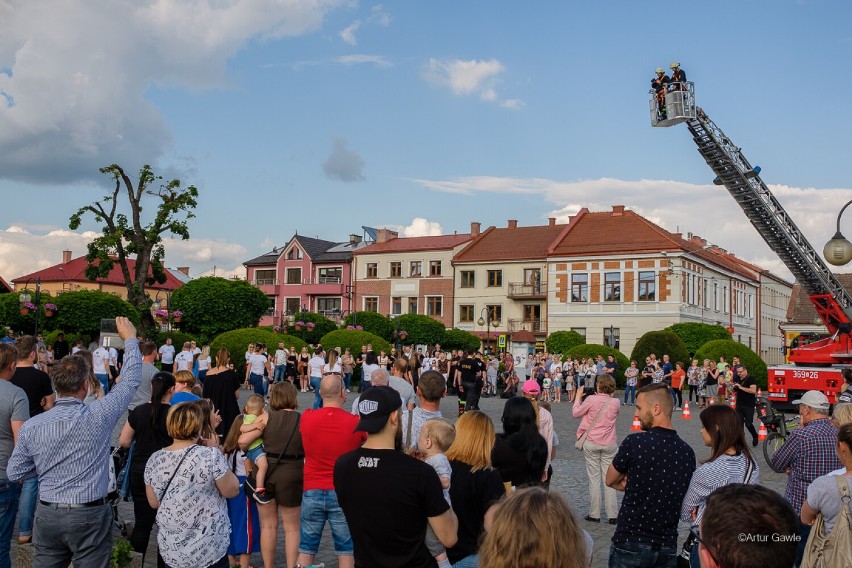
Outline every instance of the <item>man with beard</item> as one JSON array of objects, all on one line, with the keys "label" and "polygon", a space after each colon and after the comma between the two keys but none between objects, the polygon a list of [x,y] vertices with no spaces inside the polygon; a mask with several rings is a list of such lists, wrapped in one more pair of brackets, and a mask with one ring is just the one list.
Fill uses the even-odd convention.
[{"label": "man with beard", "polygon": [[435,470],[429,465],[401,452],[401,401],[398,392],[388,386],[374,386],[361,395],[359,403],[359,421],[355,431],[367,432],[367,440],[361,448],[342,455],[335,464],[333,481],[339,503],[349,526],[354,546],[355,567],[396,568],[403,565],[409,568],[431,568],[437,564],[423,542],[427,523],[447,549],[457,542],[457,518],[443,496],[441,483]]},{"label": "man with beard", "polygon": [[656,383],[644,387],[637,392],[636,410],[643,432],[626,436],[607,472],[606,483],[609,487],[625,492],[610,550],[610,566],[624,566],[629,558],[631,566],[640,567],[665,566],[674,568],[676,563],[678,528],[680,509],[695,467],[695,454],[691,447],[678,436],[672,425],[673,400],[665,383]]}]

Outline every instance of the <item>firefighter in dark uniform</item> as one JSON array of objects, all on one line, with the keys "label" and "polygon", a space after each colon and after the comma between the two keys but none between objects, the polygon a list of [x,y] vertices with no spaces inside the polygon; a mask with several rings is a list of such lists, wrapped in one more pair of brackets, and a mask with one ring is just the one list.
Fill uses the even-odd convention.
[{"label": "firefighter in dark uniform", "polygon": [[656,67],[656,77],[651,80],[651,88],[656,94],[657,101],[658,119],[662,120],[666,118],[665,101],[665,94],[667,86],[671,80],[665,73],[662,67]]},{"label": "firefighter in dark uniform", "polygon": [[670,81],[673,84],[677,83],[679,85],[672,85],[673,90],[686,90],[686,86],[683,84],[687,81],[685,72],[680,68],[680,64],[677,62],[672,62],[670,66],[672,73]]}]

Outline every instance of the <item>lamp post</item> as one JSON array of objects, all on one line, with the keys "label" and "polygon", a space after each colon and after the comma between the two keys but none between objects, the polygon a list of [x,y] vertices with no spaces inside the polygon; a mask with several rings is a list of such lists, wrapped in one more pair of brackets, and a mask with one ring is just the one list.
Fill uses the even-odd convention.
[{"label": "lamp post", "polygon": [[490,328],[493,322],[495,329],[500,326],[500,319],[492,319],[492,312],[486,307],[481,310],[481,315],[477,322],[479,326],[486,325],[486,342],[490,343]]},{"label": "lamp post", "polygon": [[336,317],[340,318],[342,324],[342,320],[345,320],[345,317],[350,314],[353,315],[352,327],[357,327],[357,312],[351,309],[347,309],[342,311],[339,309],[335,309],[334,312]]},{"label": "lamp post", "polygon": [[[40,295],[40,278],[35,278],[35,312],[34,316],[35,320],[33,336],[37,335],[38,331],[39,319]],[[31,302],[32,297],[29,293],[27,285],[32,279],[25,280],[23,292],[19,296],[19,300],[23,309],[26,304]]]},{"label": "lamp post", "polygon": [[395,328],[393,334],[394,343],[397,357],[402,357],[402,350],[401,343],[406,339],[408,334],[406,330],[401,329],[402,322],[400,317],[389,313],[388,317],[395,320]]},{"label": "lamp post", "polygon": [[831,264],[837,266],[842,266],[852,261],[852,243],[844,237],[840,231],[840,221],[843,214],[847,207],[852,203],[852,199],[841,208],[837,218],[837,229],[835,235],[826,244],[823,250],[823,254],[826,260]]},{"label": "lamp post", "polygon": [[[170,291],[166,291],[167,298],[166,299],[166,305],[165,309],[167,313],[165,326],[167,331],[171,331],[171,321],[170,298]],[[158,311],[162,308],[162,304],[159,299],[159,297],[163,290],[158,290],[152,303],[151,308],[154,312]],[[161,327],[162,330],[162,324]]]}]

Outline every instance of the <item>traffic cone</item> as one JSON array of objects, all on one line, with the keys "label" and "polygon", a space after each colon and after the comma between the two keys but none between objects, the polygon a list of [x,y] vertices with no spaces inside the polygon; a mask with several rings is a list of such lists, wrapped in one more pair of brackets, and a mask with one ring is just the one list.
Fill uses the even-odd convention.
[{"label": "traffic cone", "polygon": [[687,419],[687,420],[691,419],[691,414],[688,401],[685,401],[684,404],[682,412],[682,419]]},{"label": "traffic cone", "polygon": [[732,409],[736,409],[736,396],[734,395],[732,395],[730,399],[730,403],[729,404]]},{"label": "traffic cone", "polygon": [[713,405],[716,404],[716,399],[714,397],[710,397],[709,404],[709,405]]},{"label": "traffic cone", "polygon": [[641,431],[641,424],[638,415],[634,415],[634,419],[631,427],[631,431]]},{"label": "traffic cone", "polygon": [[768,432],[765,425],[762,420],[761,422],[760,420],[760,426],[758,432],[758,441],[762,441],[766,439],[768,435]]},{"label": "traffic cone", "polygon": [[762,392],[760,388],[758,388],[757,393],[757,397],[763,397]]}]

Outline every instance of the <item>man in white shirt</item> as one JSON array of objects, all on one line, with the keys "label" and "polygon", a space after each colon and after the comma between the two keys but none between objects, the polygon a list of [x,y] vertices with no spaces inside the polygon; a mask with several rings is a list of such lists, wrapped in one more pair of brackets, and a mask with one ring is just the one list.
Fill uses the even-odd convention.
[{"label": "man in white shirt", "polygon": [[108,394],[109,390],[109,365],[110,355],[108,349],[101,344],[92,354],[93,358],[93,371],[96,377],[102,385],[105,394]]},{"label": "man in white shirt", "polygon": [[175,348],[172,344],[172,339],[168,337],[165,344],[160,347],[158,351],[161,363],[161,370],[169,372],[172,372],[174,368]]},{"label": "man in white shirt", "polygon": [[182,351],[174,358],[174,372],[183,371],[192,371],[194,359],[191,342],[185,342]]},{"label": "man in white shirt", "polygon": [[273,377],[275,383],[284,380],[286,377],[286,369],[288,353],[283,342],[279,342],[278,347],[275,353],[275,360],[274,373]]}]

